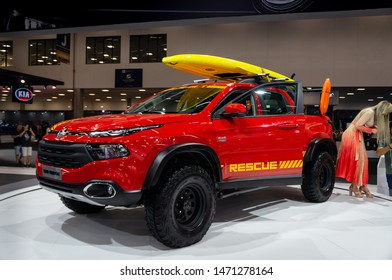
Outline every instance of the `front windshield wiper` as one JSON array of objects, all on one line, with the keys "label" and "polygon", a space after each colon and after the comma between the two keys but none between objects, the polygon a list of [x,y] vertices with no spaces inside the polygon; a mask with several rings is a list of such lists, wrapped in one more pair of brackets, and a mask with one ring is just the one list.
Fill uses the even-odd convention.
[{"label": "front windshield wiper", "polygon": [[141,114],[165,114],[165,112],[156,110],[145,110],[137,113]]}]

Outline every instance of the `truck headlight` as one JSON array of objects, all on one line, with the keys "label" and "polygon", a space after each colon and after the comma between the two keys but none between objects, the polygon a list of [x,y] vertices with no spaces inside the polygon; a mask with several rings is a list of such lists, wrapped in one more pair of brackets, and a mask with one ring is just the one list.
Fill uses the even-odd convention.
[{"label": "truck headlight", "polygon": [[99,131],[90,132],[88,133],[90,137],[94,138],[103,137],[113,137],[124,136],[128,135],[145,130],[158,128],[162,126],[161,124],[157,124],[159,125],[144,126],[132,128],[126,128],[113,130]]},{"label": "truck headlight", "polygon": [[120,144],[88,144],[86,147],[89,153],[94,160],[102,160],[116,158],[125,157],[129,156],[130,152],[129,151],[124,145]]}]

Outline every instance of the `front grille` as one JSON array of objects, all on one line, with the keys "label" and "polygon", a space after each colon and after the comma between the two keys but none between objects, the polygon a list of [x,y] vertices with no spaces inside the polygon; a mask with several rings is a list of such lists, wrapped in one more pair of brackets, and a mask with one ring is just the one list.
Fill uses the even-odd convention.
[{"label": "front grille", "polygon": [[39,142],[37,155],[40,163],[53,166],[65,168],[78,168],[83,166],[88,163],[93,161],[88,152],[86,148],[86,144],[77,143],[59,142],[51,142],[43,140]]},{"label": "front grille", "polygon": [[74,191],[75,190],[82,189],[84,185],[82,184],[73,184],[57,181],[49,179],[39,176],[37,176],[37,178],[40,183],[41,184],[54,190],[58,190],[64,192],[73,193]]}]

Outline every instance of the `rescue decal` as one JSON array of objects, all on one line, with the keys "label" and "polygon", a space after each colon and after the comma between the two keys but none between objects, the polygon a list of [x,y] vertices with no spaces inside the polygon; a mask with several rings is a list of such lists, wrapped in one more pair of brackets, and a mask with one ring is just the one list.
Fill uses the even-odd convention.
[{"label": "rescue decal", "polygon": [[299,159],[295,160],[272,161],[266,162],[258,162],[238,163],[234,163],[225,165],[221,165],[222,169],[224,169],[229,173],[245,172],[258,171],[272,170],[283,169],[293,169],[302,168],[303,164],[303,160],[302,159],[298,160]]}]

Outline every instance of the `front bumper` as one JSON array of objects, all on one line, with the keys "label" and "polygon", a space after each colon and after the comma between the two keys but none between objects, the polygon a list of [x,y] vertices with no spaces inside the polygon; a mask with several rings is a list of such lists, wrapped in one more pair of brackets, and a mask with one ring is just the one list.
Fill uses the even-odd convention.
[{"label": "front bumper", "polygon": [[117,184],[115,182],[108,180],[92,180],[82,184],[67,183],[50,179],[37,175],[37,178],[42,188],[68,198],[76,200],[95,205],[107,206],[108,205],[112,206],[133,207],[141,204],[142,194],[142,190],[125,191]]}]

